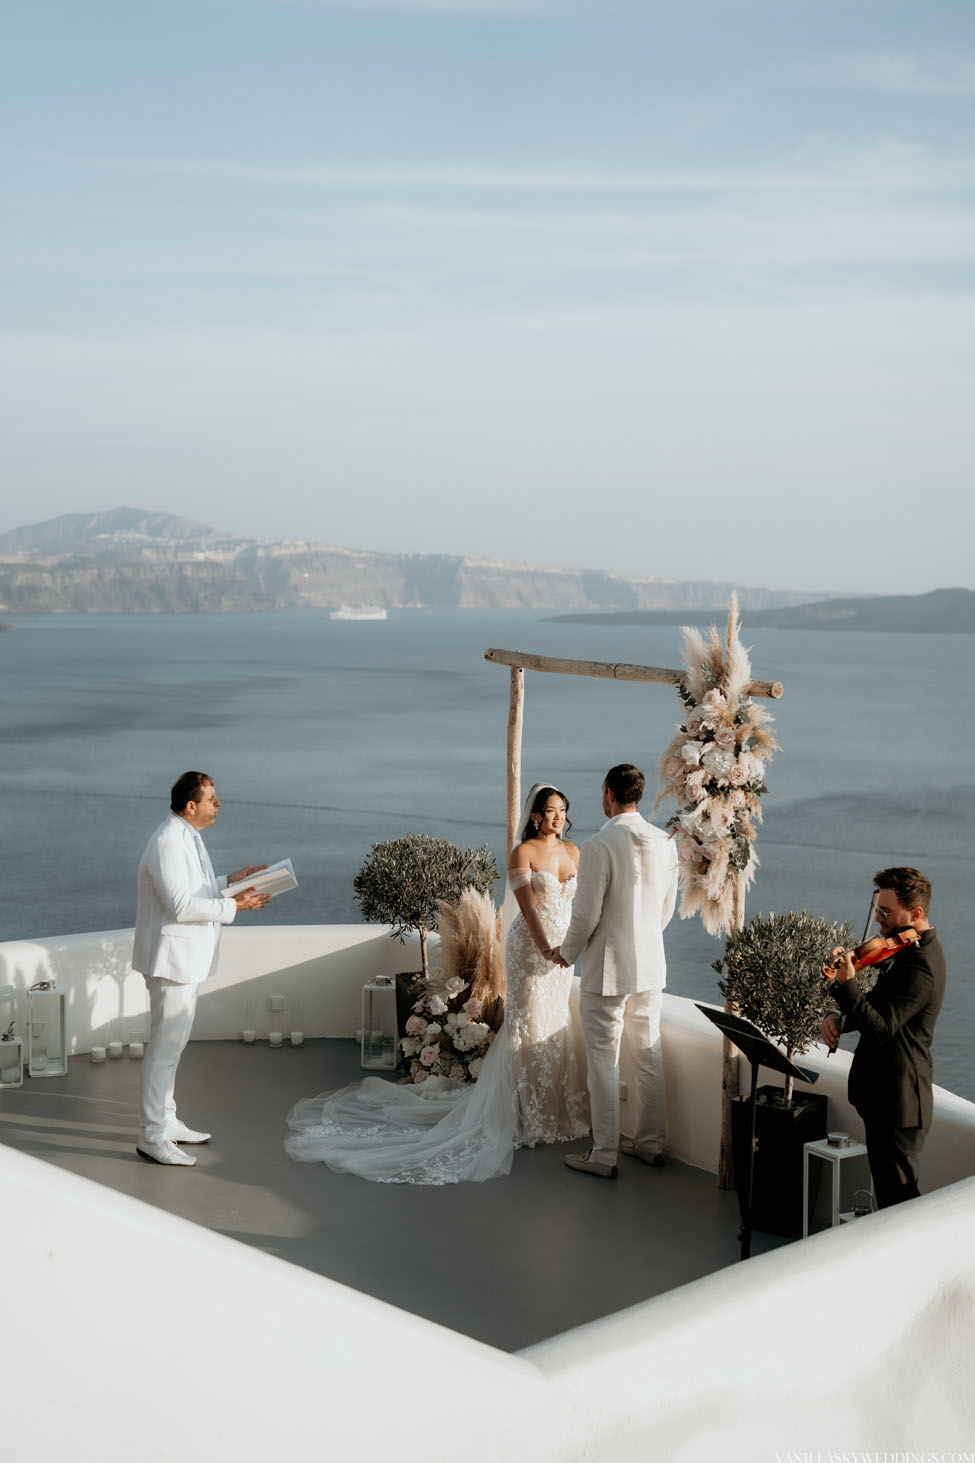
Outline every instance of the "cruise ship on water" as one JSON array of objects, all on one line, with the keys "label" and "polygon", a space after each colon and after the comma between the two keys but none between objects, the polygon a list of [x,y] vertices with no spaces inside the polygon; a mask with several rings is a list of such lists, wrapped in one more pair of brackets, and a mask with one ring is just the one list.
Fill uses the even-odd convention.
[{"label": "cruise ship on water", "polygon": [[343,605],[338,609],[331,612],[329,616],[330,620],[373,620],[380,621],[389,618],[385,607],[373,605],[358,607]]}]

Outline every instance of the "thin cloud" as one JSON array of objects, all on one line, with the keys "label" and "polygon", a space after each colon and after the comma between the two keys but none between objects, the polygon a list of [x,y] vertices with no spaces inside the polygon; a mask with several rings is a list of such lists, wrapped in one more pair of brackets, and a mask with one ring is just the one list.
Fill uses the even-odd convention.
[{"label": "thin cloud", "polygon": [[323,189],[417,189],[573,192],[763,192],[908,187],[915,188],[959,185],[972,182],[975,168],[970,162],[933,159],[921,149],[910,147],[869,149],[857,156],[847,153],[833,138],[834,157],[823,165],[773,171],[686,171],[643,173],[611,170],[571,170],[427,164],[353,165],[313,164],[241,164],[220,160],[54,153],[40,155],[46,162],[108,171],[202,178],[243,183]]},{"label": "thin cloud", "polygon": [[825,82],[851,89],[950,96],[975,95],[975,53],[943,50],[903,51],[885,49],[835,54],[821,64],[803,65],[798,74],[802,79],[820,84]]}]

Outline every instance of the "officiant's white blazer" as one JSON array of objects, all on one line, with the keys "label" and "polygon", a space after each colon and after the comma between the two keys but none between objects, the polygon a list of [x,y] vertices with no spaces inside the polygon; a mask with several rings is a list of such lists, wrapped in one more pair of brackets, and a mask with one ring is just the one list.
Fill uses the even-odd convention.
[{"label": "officiant's white blazer", "polygon": [[203,982],[215,969],[218,957],[221,926],[233,921],[237,908],[233,899],[221,896],[218,889],[227,882],[216,877],[201,838],[185,820],[172,812],[150,838],[138,871],[138,901],[132,967],[141,974],[186,984]]},{"label": "officiant's white blazer", "polygon": [[678,864],[675,843],[662,831],[635,812],[621,814],[609,820],[598,833],[583,843],[570,925],[561,945],[562,957],[572,966],[582,954],[581,989],[615,997],[645,990],[662,990],[667,980],[663,933],[674,912],[678,886]]}]

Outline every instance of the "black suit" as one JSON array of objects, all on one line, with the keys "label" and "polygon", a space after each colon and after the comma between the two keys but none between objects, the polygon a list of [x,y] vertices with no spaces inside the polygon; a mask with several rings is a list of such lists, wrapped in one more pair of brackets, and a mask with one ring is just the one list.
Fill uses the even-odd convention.
[{"label": "black suit", "polygon": [[918,945],[906,948],[883,966],[873,988],[864,995],[856,979],[835,985],[836,1002],[844,1018],[844,1030],[861,1032],[849,1075],[849,1099],[864,1121],[871,1168],[878,1205],[884,1207],[918,1195],[917,1181],[920,1152],[933,1115],[931,1047],[936,1019],[943,1000],[946,977],[945,957],[934,928],[921,932]]}]

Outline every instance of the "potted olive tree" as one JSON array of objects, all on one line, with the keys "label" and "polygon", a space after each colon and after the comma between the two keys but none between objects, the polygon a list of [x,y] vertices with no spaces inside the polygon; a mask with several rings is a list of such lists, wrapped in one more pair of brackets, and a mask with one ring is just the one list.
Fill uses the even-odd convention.
[{"label": "potted olive tree", "polygon": [[456,905],[464,889],[487,892],[500,875],[487,845],[465,850],[448,841],[421,834],[409,834],[401,838],[374,844],[354,880],[354,891],[365,921],[390,924],[392,936],[404,940],[407,933],[417,933],[420,944],[421,971],[397,975],[397,1016],[401,1032],[416,993],[417,975],[429,980],[428,936],[436,928],[438,905]]},{"label": "potted olive tree", "polygon": [[[714,963],[721,995],[735,1003],[739,1015],[752,1023],[771,1041],[783,1047],[790,1061],[819,1041],[821,1020],[833,1007],[833,997],[821,969],[833,945],[850,946],[853,938],[848,924],[829,923],[804,911],[756,916],[727,939],[723,959]],[[809,1091],[794,1092],[794,1078],[787,1076],[783,1085],[757,1088],[755,1120],[756,1146],[754,1159],[751,1225],[770,1234],[791,1235],[802,1231],[803,1145],[827,1135],[827,1099]],[[732,1105],[732,1136],[742,1212],[748,1199],[741,1194],[751,1132],[751,1097],[742,1095]]]}]

